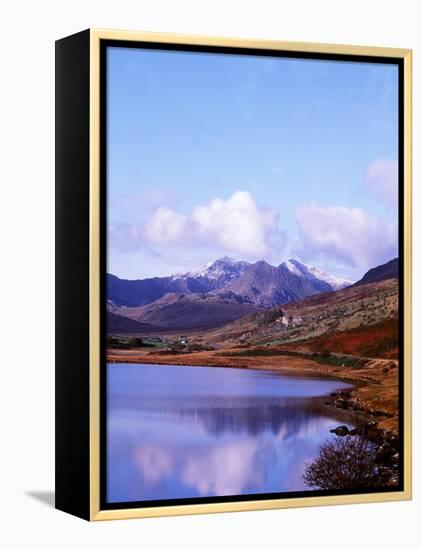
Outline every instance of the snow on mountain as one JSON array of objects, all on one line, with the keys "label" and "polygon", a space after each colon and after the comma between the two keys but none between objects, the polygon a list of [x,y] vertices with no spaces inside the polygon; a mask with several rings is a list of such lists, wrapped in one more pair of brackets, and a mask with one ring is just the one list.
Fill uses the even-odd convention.
[{"label": "snow on mountain", "polygon": [[[210,262],[201,270],[184,274],[176,274],[172,277],[173,281],[193,279],[200,280],[207,280],[210,284],[216,288],[222,288],[228,284],[240,278],[254,265],[246,261],[238,260],[226,256]],[[351,281],[337,277],[321,270],[317,267],[305,265],[294,259],[288,259],[282,263],[280,267],[287,270],[294,275],[314,284],[321,283],[319,291],[339,290],[353,283]]]},{"label": "snow on mountain", "polygon": [[252,265],[246,261],[236,260],[228,257],[224,257],[213,262],[208,263],[205,268],[196,275],[206,277],[210,279],[217,279],[223,276],[228,276],[229,278],[233,278],[238,276],[244,273],[246,269]]},{"label": "snow on mountain", "polygon": [[318,268],[314,267],[308,267],[308,270],[317,278],[326,282],[331,286],[334,291],[339,290],[351,285],[353,281],[335,276],[323,271]]},{"label": "snow on mountain", "polygon": [[[303,276],[303,272],[299,270],[298,266],[294,264],[297,262],[294,260],[287,260],[282,263],[282,265],[285,267],[292,273],[297,276],[302,277]],[[302,266],[305,267],[307,266]]]},{"label": "snow on mountain", "polygon": [[287,260],[277,267],[262,261],[251,263],[226,257],[208,263],[203,269],[195,272],[177,273],[171,276],[134,280],[124,280],[109,274],[107,281],[107,295],[110,302],[109,307],[117,306],[138,307],[151,303],[168,293],[183,294],[220,294],[227,291],[236,294],[242,303],[249,303],[265,307],[286,303],[320,292],[328,292],[348,286],[352,282],[334,276],[314,267],[309,267],[293,259]]},{"label": "snow on mountain", "polygon": [[308,266],[293,259],[285,260],[282,265],[288,269],[292,273],[308,280],[315,279],[329,285],[333,291],[339,290],[354,283],[354,282],[343,278],[337,277],[318,268],[313,266]]},{"label": "snow on mountain", "polygon": [[238,260],[225,256],[225,257],[210,262],[201,270],[193,272],[189,272],[183,275],[178,274],[177,277],[187,279],[206,279],[217,288],[221,288],[233,280],[238,278],[243,275],[248,268],[252,265],[249,262]]}]

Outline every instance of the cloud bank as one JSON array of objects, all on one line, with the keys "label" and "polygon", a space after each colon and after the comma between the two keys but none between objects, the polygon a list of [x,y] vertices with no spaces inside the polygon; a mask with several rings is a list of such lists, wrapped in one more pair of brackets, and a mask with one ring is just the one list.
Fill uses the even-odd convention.
[{"label": "cloud bank", "polygon": [[111,245],[125,251],[150,247],[160,248],[181,246],[202,247],[206,246],[244,257],[257,259],[270,258],[282,248],[285,236],[279,231],[279,217],[273,209],[259,207],[250,193],[246,191],[236,191],[227,199],[215,198],[205,205],[196,207],[187,215],[167,206],[161,206],[156,209],[142,227],[129,226],[116,226],[112,228],[110,240]]},{"label": "cloud bank", "polygon": [[[173,204],[159,204],[152,208],[142,224],[109,224],[109,245],[124,254],[141,251],[152,257],[168,258],[171,254],[185,260],[205,251],[215,257],[225,254],[252,261],[264,259],[271,262],[279,262],[286,247],[286,232],[280,231],[279,216],[274,209],[259,206],[250,192],[238,190],[227,198],[216,197],[206,204],[194,207],[187,213]],[[321,206],[314,202],[298,206],[295,213],[297,225],[297,247],[289,252],[300,257],[306,262],[322,262],[347,271],[351,269],[363,271],[385,262],[398,255],[398,235],[396,214],[390,209],[397,205],[398,166],[396,161],[377,159],[369,166],[365,180],[365,188],[379,198],[388,209],[385,213],[394,214],[388,218],[379,218],[361,208],[351,208],[341,205]]]},{"label": "cloud bank", "polygon": [[349,208],[342,206],[319,206],[315,202],[298,208],[296,212],[296,217],[300,235],[306,255],[317,259],[321,256],[330,261],[345,266],[367,269],[391,259],[397,255],[397,243],[398,237],[396,224],[385,222],[368,214],[362,208]]}]

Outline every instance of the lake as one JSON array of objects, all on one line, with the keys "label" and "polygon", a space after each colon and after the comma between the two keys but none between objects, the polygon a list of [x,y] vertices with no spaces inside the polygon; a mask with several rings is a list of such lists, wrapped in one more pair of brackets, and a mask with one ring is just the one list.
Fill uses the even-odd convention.
[{"label": "lake", "polygon": [[321,445],[334,436],[328,431],[338,425],[342,413],[326,406],[323,397],[336,390],[348,388],[348,384],[335,380],[286,375],[271,371],[213,367],[197,367],[114,363],[107,366],[107,503],[282,492],[307,490],[302,478],[305,466],[317,456]]}]

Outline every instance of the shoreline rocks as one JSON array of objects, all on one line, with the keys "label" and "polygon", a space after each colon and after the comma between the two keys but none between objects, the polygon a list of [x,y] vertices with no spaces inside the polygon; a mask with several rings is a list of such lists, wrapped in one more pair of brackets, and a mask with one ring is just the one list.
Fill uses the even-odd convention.
[{"label": "shoreline rocks", "polygon": [[340,425],[330,430],[330,432],[341,438],[346,437],[352,438],[357,436],[368,441],[372,444],[372,450],[375,454],[373,462],[380,472],[389,473],[391,486],[397,484],[399,479],[400,455],[400,445],[398,437],[394,434],[381,429],[377,427],[375,421],[371,421],[350,430],[346,425]]},{"label": "shoreline rocks", "polygon": [[330,429],[330,433],[334,433],[336,435],[340,437],[343,437],[350,434],[350,432],[349,428],[345,425],[341,425],[331,430]]}]

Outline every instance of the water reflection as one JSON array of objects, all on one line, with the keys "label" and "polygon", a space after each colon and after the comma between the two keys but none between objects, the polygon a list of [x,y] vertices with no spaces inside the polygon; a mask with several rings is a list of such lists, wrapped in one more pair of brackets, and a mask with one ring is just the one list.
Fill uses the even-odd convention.
[{"label": "water reflection", "polygon": [[327,408],[322,400],[316,398],[301,399],[291,398],[289,399],[279,399],[277,405],[269,400],[262,399],[260,404],[251,400],[250,406],[238,407],[225,407],[182,409],[178,414],[182,421],[188,421],[202,425],[208,433],[218,436],[225,433],[239,433],[244,432],[251,435],[256,435],[266,431],[276,435],[282,434],[284,438],[300,434],[306,434],[313,430],[315,422],[319,423],[319,417],[327,416]]},{"label": "water reflection", "polygon": [[215,447],[209,452],[199,456],[188,459],[182,471],[182,480],[187,486],[192,487],[201,495],[230,495],[242,493],[248,485],[258,487],[263,484],[265,475],[264,468],[257,466],[257,455],[259,448],[258,441],[247,439]]},{"label": "water reflection", "polygon": [[108,366],[108,502],[114,502],[289,491],[306,489],[301,476],[305,465],[317,455],[321,443],[330,437],[329,429],[345,418],[334,416],[324,404],[322,396],[347,385],[336,381],[283,376],[273,372],[227,369],[115,364]]}]

